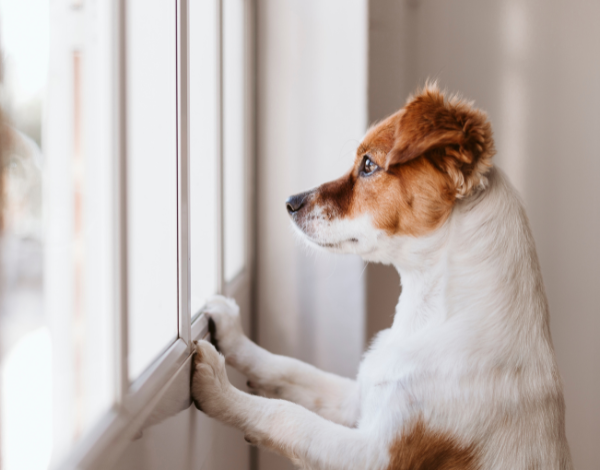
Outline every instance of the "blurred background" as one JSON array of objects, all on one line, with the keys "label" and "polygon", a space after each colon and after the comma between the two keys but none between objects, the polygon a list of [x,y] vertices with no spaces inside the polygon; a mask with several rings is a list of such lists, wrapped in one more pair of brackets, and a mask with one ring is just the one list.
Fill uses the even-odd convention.
[{"label": "blurred background", "polygon": [[[167,153],[180,147],[176,75],[177,32],[160,22],[180,18],[182,2],[189,8],[189,133],[190,191],[192,323],[205,298],[216,291],[229,292],[240,273],[248,272],[247,330],[261,345],[274,352],[293,356],[351,378],[373,334],[391,324],[401,280],[391,267],[364,264],[360,259],[307,251],[294,238],[283,203],[288,196],[341,175],[350,166],[355,148],[369,126],[401,107],[408,96],[429,78],[473,101],[490,115],[498,152],[495,160],[521,193],[532,225],[550,305],[552,335],[564,384],[567,432],[576,469],[600,470],[596,448],[600,442],[600,163],[597,141],[600,131],[600,3],[596,0],[175,0],[0,0],[0,120],[1,194],[0,277],[0,459],[2,470],[68,468],[69,454],[92,451],[104,432],[96,425],[110,412],[122,415],[114,394],[117,378],[114,308],[114,264],[125,255],[132,267],[131,296],[141,302],[130,307],[129,383],[134,385],[178,334],[176,315],[166,318],[162,311],[177,307],[177,178],[164,182],[177,166],[164,166]],[[101,468],[221,468],[286,469],[292,466],[275,455],[240,447],[241,435],[229,433],[188,409],[147,431]],[[130,235],[138,252],[119,255],[115,248],[115,156],[125,133],[128,140]],[[115,99],[115,70],[119,48],[125,48],[126,83]],[[126,42],[115,44],[119,12],[127,11]],[[169,277],[147,280],[144,273],[158,268],[143,261],[152,256]],[[126,121],[115,119],[121,101],[127,103]],[[220,187],[225,202],[214,206],[214,187]],[[151,231],[159,238],[142,242]]]}]

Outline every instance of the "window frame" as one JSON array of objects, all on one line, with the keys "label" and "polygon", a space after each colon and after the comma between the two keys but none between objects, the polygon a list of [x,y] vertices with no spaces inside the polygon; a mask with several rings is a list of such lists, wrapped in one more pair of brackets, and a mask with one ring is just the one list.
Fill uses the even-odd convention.
[{"label": "window frame", "polygon": [[[177,128],[177,177],[178,337],[147,368],[136,380],[130,381],[128,373],[128,352],[127,169],[127,79],[126,27],[127,0],[111,0],[112,20],[115,27],[112,48],[113,57],[117,59],[113,74],[113,176],[116,186],[112,202],[114,225],[114,318],[115,360],[113,377],[115,381],[113,406],[101,419],[91,426],[75,444],[64,459],[51,465],[55,469],[105,469],[113,466],[132,441],[140,434],[158,405],[173,392],[180,394],[182,384],[189,388],[193,341],[208,336],[207,318],[191,311],[190,268],[190,176],[189,47],[189,0],[172,0],[176,11],[176,46]],[[217,229],[217,293],[235,297],[241,292],[250,292],[254,268],[254,225],[252,216],[254,209],[254,179],[252,162],[254,158],[254,88],[255,60],[253,33],[255,0],[244,0],[244,136],[245,224],[246,230],[244,267],[236,277],[226,283],[224,279],[223,154],[224,142],[223,119],[223,4],[224,0],[215,0],[217,4],[217,60],[219,105],[215,118],[218,124]],[[185,397],[178,396],[176,408],[167,411],[167,416],[187,408],[192,404],[189,392]]]}]

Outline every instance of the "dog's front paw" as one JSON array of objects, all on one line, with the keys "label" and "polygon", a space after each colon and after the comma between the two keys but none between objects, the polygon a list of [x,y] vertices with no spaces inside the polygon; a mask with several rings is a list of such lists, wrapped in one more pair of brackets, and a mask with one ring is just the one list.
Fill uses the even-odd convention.
[{"label": "dog's front paw", "polygon": [[217,352],[213,345],[206,341],[202,340],[196,343],[196,350],[193,360],[193,365],[191,387],[192,398],[197,408],[214,418],[221,418],[228,408],[231,401],[233,387],[230,383],[227,376],[224,357]]},{"label": "dog's front paw", "polygon": [[209,324],[209,330],[211,334],[211,341],[216,348],[226,356],[234,354],[236,349],[244,335],[241,324],[239,311],[239,307],[233,299],[222,296],[214,296],[207,303],[203,311],[208,316]]}]

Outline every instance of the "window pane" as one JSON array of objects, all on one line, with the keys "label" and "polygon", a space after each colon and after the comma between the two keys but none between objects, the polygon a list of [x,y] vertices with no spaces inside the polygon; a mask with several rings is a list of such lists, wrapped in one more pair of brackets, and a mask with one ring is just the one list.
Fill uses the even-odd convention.
[{"label": "window pane", "polygon": [[177,197],[176,72],[176,30],[175,3],[161,0],[132,0],[127,2],[127,116],[128,253],[129,375],[134,380],[177,336],[178,317],[177,272]]},{"label": "window pane", "polygon": [[244,268],[246,235],[245,218],[245,200],[246,196],[245,177],[245,135],[244,128],[245,114],[244,72],[245,68],[244,45],[244,0],[224,0],[223,5],[223,38],[224,128],[224,259],[225,263],[224,272],[226,281],[233,279]]},{"label": "window pane", "polygon": [[[0,196],[3,205],[2,250],[0,261],[3,270],[0,327],[2,350],[1,410],[2,424],[2,469],[47,468],[51,450],[56,462],[112,406],[114,397],[114,294],[113,290],[114,256],[113,179],[112,48],[114,35],[111,28],[112,12],[109,2],[98,4],[93,15],[86,14],[86,9],[74,9],[63,3],[50,3],[45,0],[2,0],[0,35],[6,64],[1,106],[10,125],[0,128],[0,153],[3,158],[1,179],[8,184]],[[33,453],[31,442],[37,442]]]},{"label": "window pane", "polygon": [[191,268],[191,315],[196,315],[208,297],[216,292],[217,284],[217,204],[218,124],[217,126],[219,99],[218,92],[217,55],[218,13],[216,0],[189,2],[190,76],[190,204]]}]

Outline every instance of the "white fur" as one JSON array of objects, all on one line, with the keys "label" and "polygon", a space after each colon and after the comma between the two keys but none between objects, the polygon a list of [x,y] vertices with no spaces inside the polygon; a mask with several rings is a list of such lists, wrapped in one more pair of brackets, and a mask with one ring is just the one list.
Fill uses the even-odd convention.
[{"label": "white fur", "polygon": [[207,414],[244,430],[249,440],[287,456],[303,468],[326,469],[386,469],[390,460],[389,447],[399,435],[404,424],[419,414],[433,430],[448,433],[464,444],[476,443],[482,469],[499,470],[570,470],[572,466],[564,431],[564,406],[561,385],[550,336],[548,309],[536,252],[525,212],[515,191],[500,171],[494,168],[488,173],[489,186],[458,202],[446,223],[428,237],[391,237],[373,228],[368,219],[327,224],[308,231],[312,241],[330,243],[354,237],[358,242],[335,245],[335,251],[358,252],[367,260],[393,264],[399,270],[403,288],[392,327],[379,334],[364,357],[356,382],[335,376],[295,360],[268,353],[243,335],[235,303],[218,296],[206,309],[216,323],[218,341],[228,363],[245,373],[256,388],[274,399],[246,394],[232,387],[227,380],[223,359],[208,342],[199,342],[192,393]]}]

